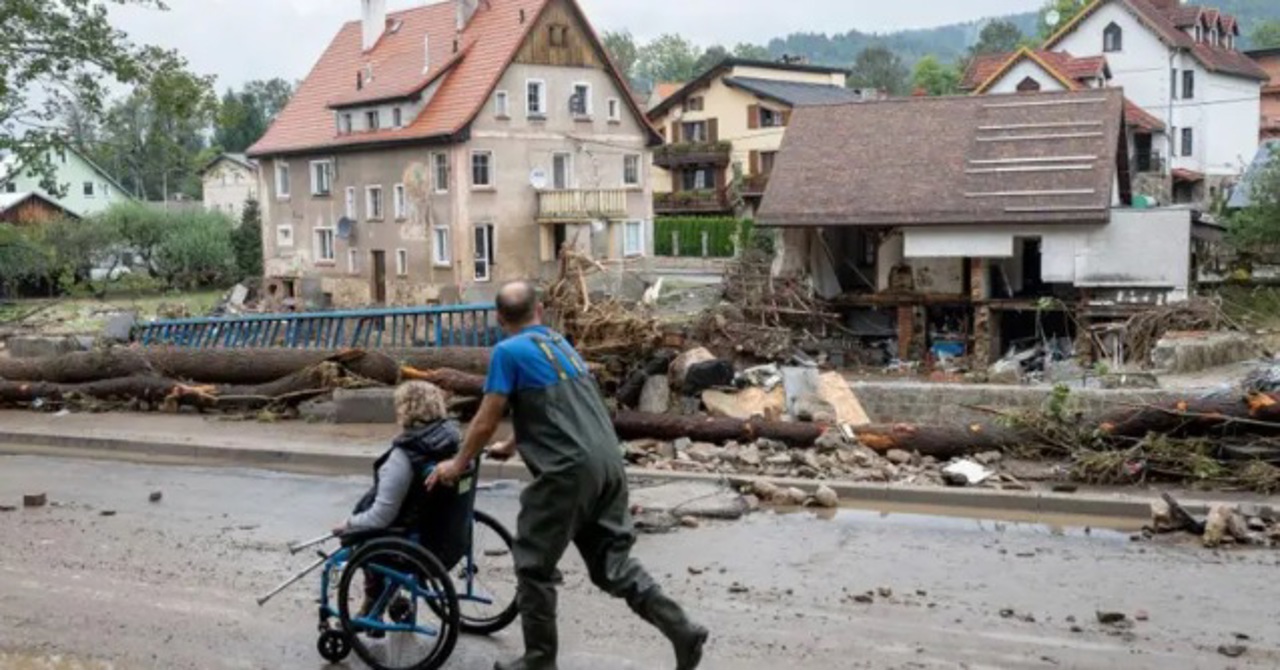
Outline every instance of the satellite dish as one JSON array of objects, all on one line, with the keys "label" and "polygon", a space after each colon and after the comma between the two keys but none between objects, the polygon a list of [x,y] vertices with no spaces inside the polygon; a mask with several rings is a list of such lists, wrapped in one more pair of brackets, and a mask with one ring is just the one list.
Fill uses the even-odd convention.
[{"label": "satellite dish", "polygon": [[546,171],[542,168],[536,167],[531,170],[529,180],[532,187],[537,190],[545,189],[548,181],[548,177]]},{"label": "satellite dish", "polygon": [[1061,15],[1059,11],[1055,9],[1051,9],[1046,14],[1044,19],[1047,26],[1052,27],[1056,27],[1061,20]]},{"label": "satellite dish", "polygon": [[355,221],[344,216],[338,220],[337,225],[336,236],[340,239],[350,239],[354,229]]}]

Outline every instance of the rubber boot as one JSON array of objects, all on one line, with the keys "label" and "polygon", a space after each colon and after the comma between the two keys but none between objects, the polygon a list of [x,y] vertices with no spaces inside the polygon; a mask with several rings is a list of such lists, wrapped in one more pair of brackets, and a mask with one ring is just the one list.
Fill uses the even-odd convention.
[{"label": "rubber boot", "polygon": [[495,663],[494,670],[556,670],[556,659],[558,648],[558,634],[555,620],[530,621],[527,617],[522,617],[522,624],[525,646],[525,653],[523,657],[512,661]]},{"label": "rubber boot", "polygon": [[710,634],[707,629],[691,621],[680,606],[658,589],[653,589],[637,598],[630,606],[642,619],[654,626],[672,643],[676,655],[677,663],[676,670],[695,670],[701,662],[704,646]]}]

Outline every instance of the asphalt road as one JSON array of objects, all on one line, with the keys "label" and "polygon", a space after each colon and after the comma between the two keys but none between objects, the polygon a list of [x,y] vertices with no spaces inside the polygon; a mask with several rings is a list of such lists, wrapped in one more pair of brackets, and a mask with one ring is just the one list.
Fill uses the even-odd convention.
[{"label": "asphalt road", "polygon": [[[1199,548],[1130,542],[1125,532],[847,511],[826,519],[809,514],[757,514],[748,519],[642,538],[636,553],[714,633],[705,668],[743,670],[790,668],[1280,668],[1280,620],[1276,616],[1277,553],[1256,551],[1210,552]],[[11,670],[103,668],[316,669],[327,667],[315,653],[314,582],[309,580],[263,609],[253,599],[308,560],[283,551],[287,542],[320,534],[341,518],[369,483],[364,480],[23,457],[0,457],[0,505],[21,505],[22,494],[48,492],[50,506],[0,513],[0,669]],[[563,670],[647,670],[674,667],[664,642],[620,604],[593,590],[577,557],[566,562],[562,617]],[[448,669],[483,670],[519,649],[518,629],[488,639],[462,638]],[[483,492],[479,505],[510,524],[517,506],[514,486]],[[1098,609],[1148,615],[1127,630],[1097,623]],[[1236,634],[1247,635],[1245,655],[1232,659],[1218,654],[1218,645],[1236,643]],[[882,589],[867,605],[852,596]],[[156,489],[164,492],[161,503],[147,501]]]}]

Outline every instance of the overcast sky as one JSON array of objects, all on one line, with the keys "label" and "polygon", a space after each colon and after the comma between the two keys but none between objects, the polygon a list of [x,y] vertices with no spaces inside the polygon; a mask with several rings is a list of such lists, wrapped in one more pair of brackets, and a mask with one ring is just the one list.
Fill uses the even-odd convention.
[{"label": "overcast sky", "polygon": [[[342,22],[359,17],[359,0],[167,0],[171,11],[165,12],[127,8],[114,11],[117,25],[129,32],[135,41],[179,49],[198,73],[218,75],[220,89],[250,80],[282,77],[293,80],[304,77]],[[714,43],[733,44],[744,41],[763,43],[771,38],[799,31],[842,33],[854,28],[864,32],[881,32],[914,27],[928,27],[1038,8],[1041,0],[579,0],[598,30],[629,30],[641,41],[670,31],[681,34],[703,46]],[[388,0],[392,10],[428,4],[426,0]]]}]

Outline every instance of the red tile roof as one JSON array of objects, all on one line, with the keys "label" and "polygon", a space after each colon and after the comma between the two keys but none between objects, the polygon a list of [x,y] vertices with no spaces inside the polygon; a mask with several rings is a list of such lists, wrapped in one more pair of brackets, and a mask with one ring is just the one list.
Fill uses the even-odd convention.
[{"label": "red tile roof", "polygon": [[676,93],[685,86],[686,82],[660,82],[656,84],[653,95],[655,102],[659,102],[668,98]]},{"label": "red tile roof", "polygon": [[1126,97],[1125,104],[1125,114],[1126,124],[1130,127],[1151,132],[1164,132],[1166,128],[1165,124],[1158,118],[1148,112]]},{"label": "red tile roof", "polygon": [[[360,21],[347,22],[341,29],[266,134],[248,152],[252,157],[344,147],[356,147],[408,141],[447,140],[457,135],[475,118],[539,17],[552,0],[488,0],[481,4],[459,37],[456,32],[456,14],[453,2],[443,2],[388,14],[388,30],[368,54],[362,50],[362,30]],[[331,108],[406,97],[416,94],[443,74],[443,80],[425,110],[403,128],[339,135]],[[357,90],[357,73],[372,65],[373,80]],[[623,97],[643,124],[645,116],[630,94]],[[430,48],[431,70],[424,73],[424,38]],[[611,64],[611,73],[624,92],[630,88]],[[575,0],[563,0],[580,13]],[[650,129],[652,141],[657,141],[656,131]]]},{"label": "red tile roof", "polygon": [[1078,88],[1085,78],[1104,78],[1109,71],[1105,56],[1097,56],[1078,58],[1067,52],[1057,51],[1030,51],[1024,50],[1011,53],[985,54],[975,57],[965,72],[960,87],[963,90],[977,91],[982,85],[988,83],[994,75],[1015,65],[1016,61],[1026,57],[1029,53],[1053,70],[1050,74],[1066,80],[1072,88]]},{"label": "red tile roof", "polygon": [[965,71],[960,86],[961,90],[974,90],[984,83],[1006,63],[1013,54],[1006,52],[1004,53],[996,53],[980,54],[974,57]]},{"label": "red tile roof", "polygon": [[1174,182],[1182,182],[1191,183],[1203,181],[1204,177],[1203,173],[1181,168],[1174,168],[1171,172]]},{"label": "red tile roof", "polygon": [[1180,28],[1193,26],[1201,19],[1203,8],[1195,5],[1182,5],[1169,12],[1169,16],[1174,25]]}]

